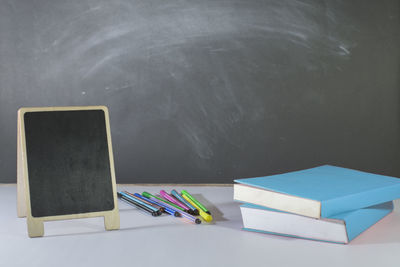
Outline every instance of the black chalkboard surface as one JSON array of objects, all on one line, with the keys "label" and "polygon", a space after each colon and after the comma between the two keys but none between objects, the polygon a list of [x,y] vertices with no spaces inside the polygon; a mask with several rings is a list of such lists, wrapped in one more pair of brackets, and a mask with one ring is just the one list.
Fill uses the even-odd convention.
[{"label": "black chalkboard surface", "polygon": [[25,145],[22,149],[26,159],[25,183],[28,190],[28,213],[33,218],[58,219],[53,216],[67,216],[85,214],[103,216],[95,213],[116,210],[115,193],[115,181],[112,157],[107,127],[108,123],[106,108],[102,107],[88,107],[78,108],[50,108],[26,110],[20,116],[23,123],[21,138]]},{"label": "black chalkboard surface", "polygon": [[114,208],[106,130],[103,110],[91,110],[89,111],[63,111],[29,112],[24,115],[28,166],[29,186],[30,192],[32,216],[38,217],[71,214],[110,210]]}]

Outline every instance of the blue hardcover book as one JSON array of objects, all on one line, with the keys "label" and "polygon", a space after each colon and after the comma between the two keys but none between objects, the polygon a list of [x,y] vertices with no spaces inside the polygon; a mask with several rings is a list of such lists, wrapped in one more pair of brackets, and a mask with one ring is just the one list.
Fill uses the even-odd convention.
[{"label": "blue hardcover book", "polygon": [[250,204],[241,205],[241,208],[244,230],[294,237],[307,239],[346,244],[387,215],[393,210],[393,202],[386,202],[374,206],[353,211],[339,214],[326,218],[317,219],[280,211]]},{"label": "blue hardcover book", "polygon": [[234,191],[234,199],[238,201],[255,204],[279,210],[316,218],[329,217],[333,215],[374,205],[400,198],[400,179],[382,175],[373,174],[355,170],[326,165],[319,167],[298,171],[270,176],[235,180]]}]

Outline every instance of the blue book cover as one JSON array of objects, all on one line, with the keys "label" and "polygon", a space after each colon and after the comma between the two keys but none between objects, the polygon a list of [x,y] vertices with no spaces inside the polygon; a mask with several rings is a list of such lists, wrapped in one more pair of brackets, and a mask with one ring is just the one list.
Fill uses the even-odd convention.
[{"label": "blue book cover", "polygon": [[326,218],[316,219],[272,209],[250,204],[241,205],[242,216],[243,218],[244,230],[299,238],[346,244],[387,215],[393,211],[393,202],[391,201],[373,206],[339,214]]},{"label": "blue book cover", "polygon": [[281,174],[263,177],[240,179],[235,180],[234,191],[234,199],[238,201],[255,204],[315,218],[327,217],[349,211],[371,206],[396,199],[400,197],[400,179],[388,176],[380,175],[339,167],[325,165],[319,167]]}]

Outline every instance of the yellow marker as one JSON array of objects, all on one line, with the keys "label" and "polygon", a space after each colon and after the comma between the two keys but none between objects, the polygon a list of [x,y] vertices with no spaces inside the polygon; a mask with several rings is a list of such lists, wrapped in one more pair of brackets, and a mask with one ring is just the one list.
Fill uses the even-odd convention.
[{"label": "yellow marker", "polygon": [[211,222],[213,218],[212,217],[211,215],[205,212],[201,209],[200,209],[198,205],[197,205],[189,198],[185,195],[183,193],[182,197],[198,210],[201,217],[207,222]]}]

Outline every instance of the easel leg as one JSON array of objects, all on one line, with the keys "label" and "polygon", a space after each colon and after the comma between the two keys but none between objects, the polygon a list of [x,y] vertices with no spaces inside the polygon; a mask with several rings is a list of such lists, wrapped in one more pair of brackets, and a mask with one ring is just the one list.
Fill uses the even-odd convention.
[{"label": "easel leg", "polygon": [[108,213],[104,217],[104,221],[106,231],[107,230],[116,230],[120,228],[120,220],[118,211],[112,211]]},{"label": "easel leg", "polygon": [[44,226],[43,221],[35,219],[29,216],[27,218],[28,233],[29,237],[40,237],[44,235]]},{"label": "easel leg", "polygon": [[17,179],[17,216],[21,218],[27,216],[27,210],[25,190],[24,181],[22,181],[22,177],[18,176]]},{"label": "easel leg", "polygon": [[24,176],[24,166],[22,146],[21,127],[21,122],[20,115],[18,115],[18,120],[17,141],[17,216],[20,217],[26,217],[27,215],[26,193],[25,183]]}]

